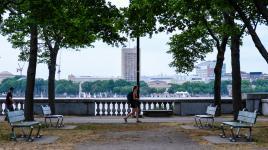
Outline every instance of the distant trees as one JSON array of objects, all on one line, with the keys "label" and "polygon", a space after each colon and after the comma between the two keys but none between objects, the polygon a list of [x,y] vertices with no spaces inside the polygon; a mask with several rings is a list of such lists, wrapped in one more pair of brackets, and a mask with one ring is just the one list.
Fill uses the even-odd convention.
[{"label": "distant trees", "polygon": [[[119,95],[123,96],[127,94],[131,89],[135,82],[130,82],[120,79],[122,80],[108,80],[104,81],[84,82],[82,85],[82,91],[91,94],[95,94],[106,93],[109,98],[115,95]],[[173,94],[179,91],[185,91],[189,92],[193,96],[212,96],[214,93],[213,86],[215,81],[212,81],[208,83],[202,82],[186,82],[182,84],[171,84],[171,86],[167,92]],[[19,76],[3,80],[0,84],[0,93],[6,93],[11,86],[15,88],[14,92],[14,96],[19,96],[23,97],[25,93],[26,83],[26,79]],[[71,81],[67,80],[56,80],[55,86],[55,90],[56,96],[62,97],[63,96],[74,97],[78,96],[79,92],[79,83],[75,83]],[[259,79],[251,82],[248,80],[243,80],[241,85],[241,89],[242,93],[259,92],[268,92],[268,80],[263,80]],[[40,79],[40,78],[35,80],[35,86],[34,93],[35,97],[41,97],[41,95],[47,98],[48,94],[47,88],[48,86],[48,80]],[[167,90],[163,88],[152,88],[148,86],[148,84],[141,80],[141,92],[140,90],[142,96],[149,96],[155,93],[163,93]],[[222,81],[221,90],[222,95],[226,95],[230,94],[228,90],[228,86],[232,84],[231,81]]]}]

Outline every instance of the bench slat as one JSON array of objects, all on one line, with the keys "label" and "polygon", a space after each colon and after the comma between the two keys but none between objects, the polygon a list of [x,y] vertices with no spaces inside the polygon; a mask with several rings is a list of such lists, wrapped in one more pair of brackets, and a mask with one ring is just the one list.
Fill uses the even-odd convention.
[{"label": "bench slat", "polygon": [[12,123],[16,122],[23,121],[25,120],[24,113],[24,111],[22,110],[18,110],[20,111],[11,111],[7,112],[9,122]]},{"label": "bench slat", "polygon": [[206,112],[208,115],[213,115],[214,116],[216,111],[216,107],[210,106],[208,106]]},{"label": "bench slat", "polygon": [[41,106],[42,108],[43,115],[47,116],[45,115],[51,115],[51,110],[49,106],[47,105],[43,106]]},{"label": "bench slat", "polygon": [[247,123],[233,122],[222,122],[223,124],[235,127],[239,128],[240,127],[247,128],[252,127],[252,124]]}]

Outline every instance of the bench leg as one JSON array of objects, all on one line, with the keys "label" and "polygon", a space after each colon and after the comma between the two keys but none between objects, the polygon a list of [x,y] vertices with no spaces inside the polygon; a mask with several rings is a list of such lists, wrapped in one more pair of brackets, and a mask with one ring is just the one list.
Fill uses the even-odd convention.
[{"label": "bench leg", "polygon": [[236,137],[233,131],[233,127],[230,127],[231,133],[232,138],[231,136],[230,138],[231,143],[232,142],[236,142]]},{"label": "bench leg", "polygon": [[40,134],[41,124],[38,124],[38,132],[37,130],[36,138],[40,138],[42,136]]},{"label": "bench leg", "polygon": [[202,122],[200,117],[199,119],[198,119],[200,124],[200,128],[203,128]]},{"label": "bench leg", "polygon": [[214,127],[214,118],[210,119],[212,120],[211,123],[213,129]]},{"label": "bench leg", "polygon": [[49,126],[47,122],[47,118],[45,116],[45,125],[48,129]]},{"label": "bench leg", "polygon": [[221,138],[225,138],[226,136],[224,129],[224,124],[221,124],[222,135],[221,133],[220,136]]},{"label": "bench leg", "polygon": [[30,126],[30,131],[28,137],[28,141],[33,141],[33,138],[31,137],[33,129],[33,126]]},{"label": "bench leg", "polygon": [[60,117],[58,117],[57,120],[56,127],[59,128],[60,127],[59,123],[60,121]]},{"label": "bench leg", "polygon": [[16,137],[15,130],[13,126],[12,128],[12,132],[10,138],[11,139],[15,141],[17,140]]},{"label": "bench leg", "polygon": [[250,126],[249,131],[249,136],[247,138],[248,141],[251,142],[252,142],[253,138],[252,140],[252,128]]},{"label": "bench leg", "polygon": [[240,128],[238,128],[236,134],[236,138],[240,138],[241,137],[240,134]]},{"label": "bench leg", "polygon": [[198,127],[199,127],[197,120],[197,117],[194,117],[195,122],[195,126]]},{"label": "bench leg", "polygon": [[50,126],[53,127],[52,120],[53,119],[49,118],[50,122]]},{"label": "bench leg", "polygon": [[63,127],[64,126],[63,121],[63,119],[65,118],[61,117],[60,127],[61,125]]}]

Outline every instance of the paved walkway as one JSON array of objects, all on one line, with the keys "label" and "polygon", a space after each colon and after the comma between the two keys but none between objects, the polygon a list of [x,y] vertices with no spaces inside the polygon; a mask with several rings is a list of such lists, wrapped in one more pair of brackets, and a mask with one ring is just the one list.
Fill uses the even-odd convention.
[{"label": "paved walkway", "polygon": [[[84,117],[78,116],[65,116],[64,118],[64,122],[67,123],[124,123],[123,117],[121,116],[82,116]],[[140,119],[141,121],[146,123],[163,122],[170,122],[185,123],[189,123],[194,122],[194,120],[192,116],[180,117],[182,116],[176,116],[172,117],[145,117]],[[222,121],[232,120],[232,117],[216,117],[215,120],[215,122],[224,122]],[[267,121],[268,123],[268,117],[258,117],[257,121]],[[134,118],[129,118],[128,121],[128,123],[136,123],[136,119]],[[44,121],[43,120],[42,116],[41,118],[36,118],[37,120],[42,121]]]},{"label": "paved walkway", "polygon": [[[64,116],[64,123],[105,123],[103,124],[109,123],[107,124],[114,123],[124,123],[123,116]],[[141,121],[144,122],[148,123],[152,122],[169,122],[186,123],[190,123],[194,121],[193,118],[193,116],[182,116],[184,117],[178,116],[175,116],[171,117],[147,117],[141,118]],[[216,117],[215,120],[215,122],[220,122],[228,120],[232,120],[232,117]],[[260,116],[262,117],[258,117],[257,121],[264,122],[262,121],[268,122],[268,117],[266,117]],[[130,123],[136,123],[135,120],[136,122],[135,118],[129,118],[128,121]],[[39,121],[43,121],[44,119],[41,117],[36,117],[35,119]],[[0,122],[4,120],[4,116],[0,116]]]}]

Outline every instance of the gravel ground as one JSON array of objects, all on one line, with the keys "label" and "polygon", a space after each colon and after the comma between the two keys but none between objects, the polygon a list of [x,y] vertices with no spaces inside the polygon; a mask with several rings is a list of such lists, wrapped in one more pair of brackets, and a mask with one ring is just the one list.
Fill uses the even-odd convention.
[{"label": "gravel ground", "polygon": [[175,127],[166,127],[159,129],[155,129],[143,131],[134,131],[114,132],[110,132],[102,133],[101,138],[84,143],[76,145],[75,148],[77,150],[196,150],[209,149],[213,149],[213,146],[204,145],[200,145],[193,141],[182,132],[178,131]]}]

